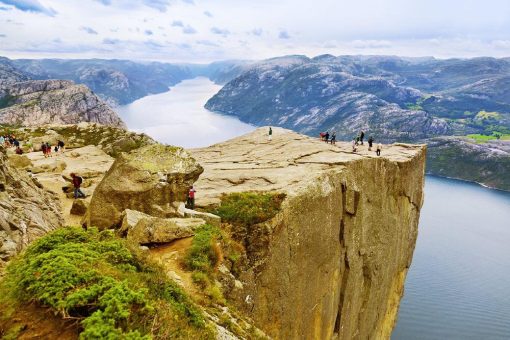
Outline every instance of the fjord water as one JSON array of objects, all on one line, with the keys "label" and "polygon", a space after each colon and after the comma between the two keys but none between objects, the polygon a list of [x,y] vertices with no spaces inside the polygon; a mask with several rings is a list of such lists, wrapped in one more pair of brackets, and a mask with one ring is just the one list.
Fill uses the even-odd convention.
[{"label": "fjord water", "polygon": [[[427,176],[425,190],[425,201],[421,214],[419,234],[412,264],[406,281],[404,298],[401,303],[398,322],[392,336],[393,340],[422,339],[426,340],[445,339],[510,339],[510,194],[484,188],[470,183]],[[119,111],[123,119],[131,129],[148,134],[160,142],[187,147],[200,147],[223,141],[253,130],[253,126],[245,124],[234,118],[207,111],[202,105],[221,88],[204,77],[181,82],[166,93],[148,96],[123,107]]]},{"label": "fjord water", "polygon": [[488,189],[475,184],[453,180],[427,176],[425,188],[425,199],[421,214],[418,240],[405,286],[405,294],[401,303],[397,325],[392,336],[392,340],[419,339],[510,339],[510,193]]},{"label": "fjord water", "polygon": [[222,88],[203,76],[193,79],[183,81],[170,89],[170,91],[155,95],[146,96],[130,104],[119,107],[117,111],[131,130],[145,133],[160,142],[188,148],[209,146],[215,143],[227,140],[254,130],[253,126],[244,123],[235,118],[214,113],[204,108],[205,102]]}]

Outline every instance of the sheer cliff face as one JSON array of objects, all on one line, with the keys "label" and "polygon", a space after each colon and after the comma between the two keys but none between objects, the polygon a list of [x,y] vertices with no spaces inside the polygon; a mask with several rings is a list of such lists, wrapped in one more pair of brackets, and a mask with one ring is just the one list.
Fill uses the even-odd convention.
[{"label": "sheer cliff face", "polygon": [[35,126],[46,124],[74,124],[82,122],[93,122],[112,126],[126,128],[124,124],[118,115],[84,85],[77,85],[70,81],[60,80],[44,80],[38,81],[33,80],[11,84],[4,89],[4,93],[0,99],[0,124]]},{"label": "sheer cliff face", "polygon": [[350,153],[351,145],[343,144],[331,145],[282,129],[274,129],[273,141],[267,142],[266,129],[258,129],[252,134],[204,149],[194,150],[193,154],[206,170],[197,183],[197,204],[204,205],[218,202],[219,193],[255,190],[285,192],[287,196],[280,213],[272,220],[259,228],[264,231],[256,237],[263,240],[258,259],[252,262],[253,268],[238,278],[243,284],[242,292],[235,294],[238,307],[254,319],[258,326],[275,338],[312,338],[329,339],[336,336],[341,339],[378,339],[389,338],[395,321],[407,271],[410,266],[415,244],[420,210],[423,198],[425,146],[401,145],[384,146],[381,158],[367,151],[365,146],[356,154]]}]

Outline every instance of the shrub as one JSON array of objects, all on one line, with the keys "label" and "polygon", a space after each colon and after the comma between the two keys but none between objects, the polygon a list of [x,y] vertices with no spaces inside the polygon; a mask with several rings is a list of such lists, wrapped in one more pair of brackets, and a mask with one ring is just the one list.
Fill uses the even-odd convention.
[{"label": "shrub", "polygon": [[234,193],[222,196],[221,203],[213,212],[222,218],[222,221],[238,225],[248,226],[264,222],[274,217],[278,212],[282,203],[285,198],[285,194],[273,193],[266,193],[244,192],[242,193]]},{"label": "shrub", "polygon": [[34,301],[41,305],[51,308],[62,316],[80,319],[83,330],[79,337],[83,339],[92,339],[105,338],[145,339],[171,333],[178,337],[187,337],[210,332],[205,326],[204,318],[199,310],[176,284],[165,276],[160,269],[143,258],[134,250],[130,250],[125,241],[117,238],[109,231],[100,232],[96,229],[84,230],[80,228],[69,227],[60,229],[40,239],[28,248],[24,254],[9,265],[2,289],[10,292],[11,298],[23,303]]},{"label": "shrub", "polygon": [[188,269],[195,270],[207,273],[211,273],[219,260],[221,255],[216,244],[218,239],[221,238],[221,231],[219,228],[209,225],[204,225],[196,230],[193,239],[191,247],[188,250],[185,257],[185,264]]}]

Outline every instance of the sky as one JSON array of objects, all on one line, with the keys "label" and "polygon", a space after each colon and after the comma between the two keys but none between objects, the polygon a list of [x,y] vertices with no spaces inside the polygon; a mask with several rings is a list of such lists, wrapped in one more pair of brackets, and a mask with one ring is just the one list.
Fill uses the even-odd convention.
[{"label": "sky", "polygon": [[510,57],[510,0],[283,0],[4,0],[0,0],[0,55],[12,58],[111,58],[201,63],[230,59],[261,59],[290,54],[303,54],[311,57],[327,53],[335,55],[356,54],[369,55],[432,56],[440,58],[485,56]]}]

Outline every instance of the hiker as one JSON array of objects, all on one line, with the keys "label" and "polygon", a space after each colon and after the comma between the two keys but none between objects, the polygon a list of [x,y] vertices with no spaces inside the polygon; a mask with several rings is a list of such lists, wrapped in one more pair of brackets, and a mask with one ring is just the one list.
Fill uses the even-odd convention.
[{"label": "hiker", "polygon": [[22,155],[23,154],[23,150],[19,147],[21,146],[17,146],[15,153],[19,155]]},{"label": "hiker", "polygon": [[20,146],[20,144],[18,140],[14,138],[13,140],[13,144],[16,148]]},{"label": "hiker", "polygon": [[331,136],[331,140],[330,141],[332,145],[335,144],[336,144],[336,132],[333,132]]},{"label": "hiker", "polygon": [[324,139],[325,133],[324,132],[320,132],[319,136],[320,134],[320,140],[323,141]]},{"label": "hiker", "polygon": [[190,186],[190,188],[188,192],[187,201],[186,205],[188,209],[194,210],[195,198],[195,193],[196,191],[193,186]]},{"label": "hiker", "polygon": [[330,137],[328,130],[325,134],[325,139],[324,139],[326,143],[329,141],[329,135]]},{"label": "hiker", "polygon": [[41,151],[42,151],[45,158],[47,158],[47,150],[46,150],[47,148],[45,143],[43,143],[45,142],[41,143]]},{"label": "hiker", "polygon": [[56,154],[59,150],[58,145],[55,145],[54,150],[54,151]]},{"label": "hiker", "polygon": [[4,143],[5,145],[5,140],[4,136],[0,135],[0,146],[3,146],[1,147],[5,146]]},{"label": "hiker", "polygon": [[52,157],[51,152],[52,149],[50,143],[48,142],[46,142],[46,151],[48,155],[48,157]]},{"label": "hiker", "polygon": [[360,139],[361,145],[364,145],[363,140],[365,135],[363,130],[362,132],[361,130],[360,135]]},{"label": "hiker", "polygon": [[357,137],[356,135],[355,142],[356,146],[359,145],[360,138],[359,134]]},{"label": "hiker", "polygon": [[374,140],[372,136],[370,136],[368,140],[368,146],[369,144],[368,151],[370,151],[372,150],[372,148]]},{"label": "hiker", "polygon": [[269,127],[268,137],[268,141],[271,141],[272,139],[272,129],[273,128]]},{"label": "hiker", "polygon": [[377,144],[376,152],[377,156],[380,156],[382,148],[382,144],[380,143]]},{"label": "hiker", "polygon": [[58,141],[57,145],[60,152],[63,153],[64,153],[65,145],[65,144],[62,140],[58,140]]},{"label": "hiker", "polygon": [[84,193],[82,192],[80,188],[83,181],[82,177],[78,176],[74,173],[71,173],[72,182],[74,187],[74,199],[80,198],[84,198],[86,197]]},{"label": "hiker", "polygon": [[356,145],[357,147],[356,139],[353,139],[352,142],[352,148],[353,152],[356,152]]}]

